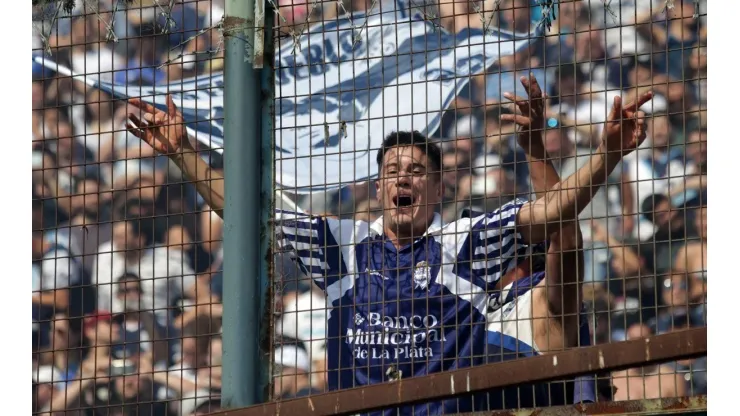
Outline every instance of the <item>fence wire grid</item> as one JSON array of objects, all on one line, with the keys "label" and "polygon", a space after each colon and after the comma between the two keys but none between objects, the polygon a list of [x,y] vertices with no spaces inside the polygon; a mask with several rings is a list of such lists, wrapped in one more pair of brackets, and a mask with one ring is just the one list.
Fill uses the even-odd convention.
[{"label": "fence wire grid", "polygon": [[[706,407],[707,356],[676,357],[671,361],[542,380],[526,361],[538,356],[558,356],[574,349],[640,340],[706,326],[707,268],[706,94],[707,48],[706,0],[352,0],[264,0],[265,19],[274,19],[275,63],[265,62],[275,73],[273,259],[270,265],[270,388],[266,401],[271,403],[411,379],[494,363],[513,362],[526,384],[467,392],[460,386],[444,397],[372,410],[367,414],[404,415],[483,413],[595,403],[588,414]],[[260,139],[223,136],[225,0],[33,0],[33,413],[48,415],[198,415],[221,411],[223,286],[223,151],[228,141]],[[621,122],[607,124],[616,95],[622,97]],[[641,113],[634,115],[628,103],[639,100]],[[349,393],[336,404],[354,401]]]}]

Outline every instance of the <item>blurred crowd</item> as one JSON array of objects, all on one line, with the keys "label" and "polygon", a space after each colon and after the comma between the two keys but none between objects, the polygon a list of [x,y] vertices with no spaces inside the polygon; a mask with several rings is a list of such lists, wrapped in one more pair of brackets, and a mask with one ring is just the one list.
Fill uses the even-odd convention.
[{"label": "blurred crowd", "polygon": [[[125,131],[127,104],[33,63],[33,387],[35,412],[132,415],[197,415],[219,410],[221,381],[222,223],[168,160]],[[441,211],[447,222],[457,218],[463,209],[491,210],[515,197],[531,197],[531,189],[524,154],[516,146],[514,126],[499,122],[499,115],[512,109],[500,93],[510,91],[524,96],[518,77],[532,70],[548,93],[546,147],[562,177],[573,174],[599,142],[600,130],[614,95],[632,96],[649,88],[657,94],[645,108],[651,116],[646,144],[622,162],[582,215],[586,254],[584,299],[589,309],[594,342],[603,343],[637,338],[706,324],[706,154],[706,1],[675,1],[675,9],[663,11],[663,0],[624,0],[607,11],[601,0],[563,3],[546,39],[527,53],[503,58],[484,75],[475,76],[446,115],[434,138],[442,142],[447,195]],[[224,0],[159,2],[146,0],[125,7],[121,1],[77,1],[74,10],[54,13],[55,4],[34,8],[34,57],[51,48],[55,62],[109,81],[150,85],[223,70],[223,52],[219,30],[203,30],[218,24],[223,15]],[[273,398],[290,398],[326,390],[324,337],[327,311],[323,294],[315,289],[285,259],[276,259],[275,272]],[[412,4],[437,25],[451,31],[485,26],[488,18],[496,26],[526,32],[541,19],[535,0],[502,0],[496,13],[492,2],[440,1]],[[618,400],[706,394],[706,360],[702,358],[612,374]],[[336,192],[298,197],[298,205],[312,213],[367,220],[380,216],[372,183],[350,185]],[[279,0],[281,33],[291,26],[375,7],[393,7],[393,2],[361,0],[315,3],[298,0]],[[211,163],[220,169],[218,156]]]}]

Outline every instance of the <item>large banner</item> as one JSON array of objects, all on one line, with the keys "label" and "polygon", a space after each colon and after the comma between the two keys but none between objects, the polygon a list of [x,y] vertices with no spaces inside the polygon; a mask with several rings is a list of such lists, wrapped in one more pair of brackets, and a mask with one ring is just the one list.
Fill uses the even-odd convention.
[{"label": "large banner", "polygon": [[[384,136],[393,131],[415,130],[431,136],[439,127],[442,114],[469,80],[469,76],[483,72],[500,58],[527,47],[541,36],[540,31],[516,35],[506,31],[467,29],[452,35],[429,21],[412,19],[401,14],[385,14],[355,15],[316,24],[308,28],[297,44],[289,39],[282,40],[275,68],[275,181],[281,189],[296,193],[330,190],[377,176],[375,154]],[[170,93],[186,119],[189,134],[207,146],[222,152],[224,145],[223,116],[223,73],[214,73],[165,85],[147,86],[116,84],[100,81],[96,76],[76,74],[44,57],[35,57],[36,61],[60,73],[76,77],[119,98],[139,97],[164,109],[165,94]]]}]

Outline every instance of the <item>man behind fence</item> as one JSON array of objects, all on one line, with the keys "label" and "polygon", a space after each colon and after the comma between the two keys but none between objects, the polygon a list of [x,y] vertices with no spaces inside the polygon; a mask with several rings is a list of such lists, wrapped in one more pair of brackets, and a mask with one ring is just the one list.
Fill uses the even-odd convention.
[{"label": "man behind fence", "polygon": [[[645,138],[644,114],[637,109],[653,96],[648,92],[632,104],[622,107],[620,97],[615,98],[600,147],[585,166],[534,201],[515,200],[492,212],[444,225],[436,210],[444,194],[439,147],[417,132],[396,132],[386,137],[377,155],[379,178],[375,184],[384,215],[373,223],[325,218],[286,212],[276,212],[276,230],[281,248],[289,252],[314,283],[325,292],[332,308],[329,312],[327,353],[329,387],[333,390],[361,386],[471,366],[483,362],[489,292],[529,245],[542,242],[579,214],[577,207],[585,207],[624,155],[635,149]],[[136,98],[129,102],[143,111],[144,122],[130,113],[130,131],[173,160],[212,208],[222,215],[224,204],[224,186],[221,174],[214,171],[199,157],[188,140],[181,115],[168,96],[168,111],[160,111]],[[420,415],[465,412],[473,409],[473,398],[460,398],[384,410],[376,413]]]}]

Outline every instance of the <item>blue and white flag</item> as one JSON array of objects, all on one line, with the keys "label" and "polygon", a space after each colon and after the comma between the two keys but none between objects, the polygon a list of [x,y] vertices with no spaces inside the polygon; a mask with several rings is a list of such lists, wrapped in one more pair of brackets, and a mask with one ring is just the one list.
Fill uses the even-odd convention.
[{"label": "blue and white flag", "polygon": [[[332,189],[375,177],[377,173],[375,155],[385,135],[398,130],[417,130],[430,136],[439,128],[442,114],[468,82],[470,77],[490,67],[502,56],[510,55],[529,46],[541,36],[540,28],[529,34],[516,34],[500,30],[465,29],[456,34],[450,34],[429,21],[410,18],[401,13],[371,15],[354,15],[313,25],[301,36],[297,45],[290,39],[281,45],[275,68],[275,180],[281,189],[301,194]],[[65,75],[78,76],[87,83],[119,98],[137,97],[165,109],[165,94],[170,93],[187,121],[188,133],[207,146],[222,153],[224,145],[223,118],[223,73],[217,73],[157,86],[143,86],[109,83],[87,75],[80,75],[39,56],[36,61]]]}]

